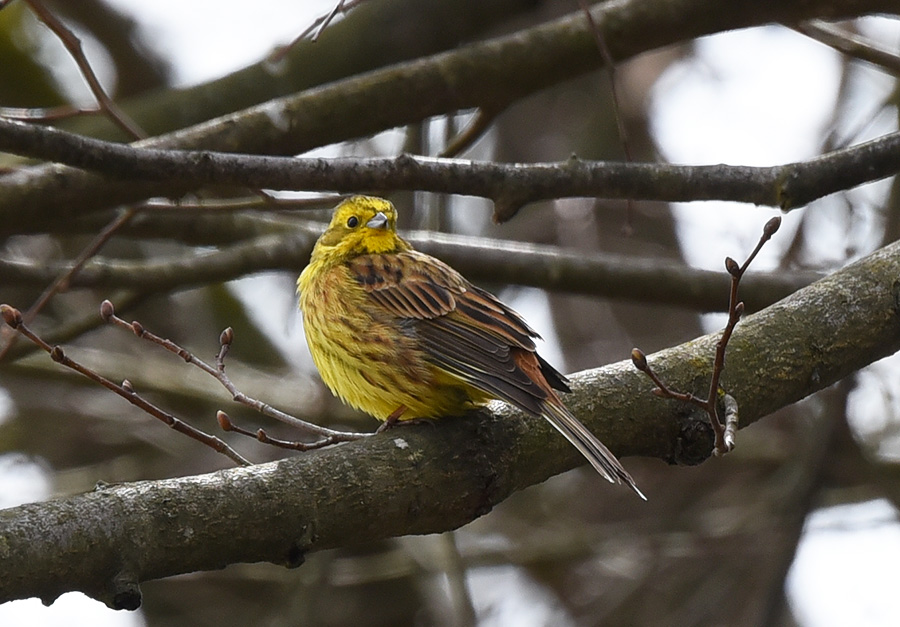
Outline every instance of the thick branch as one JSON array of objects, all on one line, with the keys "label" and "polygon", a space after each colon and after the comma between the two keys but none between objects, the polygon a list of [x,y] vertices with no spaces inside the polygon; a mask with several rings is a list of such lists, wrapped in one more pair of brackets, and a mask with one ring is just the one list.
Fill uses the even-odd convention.
[{"label": "thick branch", "polygon": [[192,190],[211,184],[239,185],[254,188],[351,191],[362,189],[417,190],[479,196],[495,201],[495,218],[505,221],[527,202],[574,196],[671,201],[730,200],[794,209],[826,195],[900,172],[900,132],[803,162],[771,167],[715,165],[707,166],[582,161],[574,158],[561,163],[509,164],[420,157],[405,155],[395,158],[355,159],[302,159],[197,151],[144,149],[87,138],[52,129],[0,120],[0,149],[92,170],[117,178],[160,181],[159,195],[175,187]]},{"label": "thick branch", "polygon": [[[350,76],[456,47],[481,37],[512,19],[525,19],[534,8],[534,0],[487,0],[474,3],[469,0],[381,0],[357,7],[342,20],[330,25],[317,42],[299,41],[277,64],[265,59],[220,78],[182,88],[153,91],[124,101],[120,104],[140,125],[153,135],[169,132],[253,106],[270,99],[295,93]],[[96,117],[71,120],[64,127],[82,134],[110,139],[123,138],[105,118]],[[55,4],[67,14],[86,12],[96,21],[97,11],[93,2],[56,0]],[[140,82],[142,92],[148,88],[145,73],[130,77],[119,74],[119,86],[122,90],[122,80]],[[298,30],[306,24],[297,23]]]},{"label": "thick branch", "polygon": [[[142,142],[141,146],[156,148],[198,148],[245,153],[296,154],[324,145],[365,136],[434,116],[477,107],[497,112],[522,97],[600,67],[602,61],[595,48],[594,34],[580,11],[572,16],[515,34],[384,69],[279,99],[192,128]],[[848,0],[839,4],[823,0],[797,3],[751,0],[672,0],[665,2],[625,1],[605,3],[592,11],[613,59],[620,62],[640,53],[712,33],[778,21],[791,23],[810,18],[848,17],[896,9],[892,0]],[[184,191],[183,184],[142,184],[134,181],[115,182],[57,165],[23,171],[0,180],[0,234],[38,229],[39,225],[141,199],[153,194],[178,195]],[[794,194],[788,195],[793,207],[803,202]]]},{"label": "thick branch", "polygon": [[[675,305],[703,311],[721,311],[727,306],[727,273],[699,269],[657,258],[638,258],[608,253],[587,253],[570,251],[552,246],[500,241],[477,237],[434,233],[412,232],[406,236],[417,249],[441,258],[475,281],[525,285],[563,292],[611,297],[640,302]],[[179,258],[145,261],[92,259],[70,280],[69,287],[102,288],[128,288],[138,284],[145,293],[155,293],[226,281],[268,270],[299,269],[306,264],[319,230],[296,229],[292,234],[267,235],[199,255],[191,254]],[[822,276],[813,272],[775,272],[749,274],[742,286],[742,295],[749,311],[760,309],[788,295]],[[69,267],[0,260],[0,287],[18,285],[42,286]]]},{"label": "thick branch", "polygon": [[[547,424],[495,404],[491,413],[395,430],[375,438],[301,455],[281,462],[185,478],[117,485],[86,494],[0,511],[0,601],[37,595],[49,602],[64,591],[78,589],[118,607],[134,607],[139,601],[138,582],[190,571],[219,568],[234,562],[265,561],[298,566],[307,552],[405,534],[431,533],[453,529],[483,514],[513,492],[577,465],[582,458]],[[867,364],[900,349],[900,243],[895,243],[739,323],[731,340],[723,385],[740,405],[742,427],[827,386]],[[654,397],[647,379],[627,361],[580,373],[566,402],[618,455],[647,455],[675,463],[698,463],[709,455],[713,436],[708,424],[698,420],[693,408]],[[708,384],[716,333],[650,356],[653,369],[681,390],[703,390]],[[611,487],[598,481],[597,499]]]}]

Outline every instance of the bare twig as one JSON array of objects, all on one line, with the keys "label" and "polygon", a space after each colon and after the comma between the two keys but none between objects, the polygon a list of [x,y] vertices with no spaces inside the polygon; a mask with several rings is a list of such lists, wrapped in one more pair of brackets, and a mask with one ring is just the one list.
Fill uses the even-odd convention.
[{"label": "bare twig", "polygon": [[220,439],[195,428],[139,396],[126,378],[122,384],[117,384],[68,357],[60,346],[52,346],[32,331],[25,323],[21,312],[6,304],[1,304],[0,313],[5,323],[17,331],[49,354],[53,361],[73,370],[108,389],[142,410],[161,421],[174,430],[186,435],[208,446],[214,450],[228,457],[240,465],[248,466],[252,464]]},{"label": "bare twig", "polygon": [[[299,443],[291,448],[305,450],[327,446],[331,444],[361,439],[371,436],[369,433],[346,432],[334,430],[294,417],[240,392],[225,372],[225,358],[233,340],[233,332],[231,328],[225,329],[220,335],[220,350],[216,358],[216,366],[211,366],[174,342],[156,335],[146,330],[141,323],[134,321],[129,323],[115,315],[114,306],[107,300],[101,304],[101,317],[107,322],[119,327],[129,330],[139,337],[160,346],[218,380],[232,396],[234,401],[249,407],[264,415],[321,438],[321,440],[311,443]],[[258,432],[250,435],[264,442],[274,443],[263,431],[261,437]],[[249,433],[236,427],[228,420],[226,424],[232,428],[226,429],[245,434]],[[227,415],[221,413],[227,420]],[[221,426],[223,420],[219,418]]]},{"label": "bare twig", "polygon": [[669,388],[650,367],[645,354],[638,348],[632,349],[631,358],[633,363],[637,369],[646,374],[657,387],[652,392],[660,397],[669,398],[693,404],[706,410],[707,404],[705,400],[691,393],[684,393],[675,391]]},{"label": "bare twig", "polygon": [[[222,411],[218,411],[216,417],[221,429],[228,432],[233,432],[257,439],[259,442],[286,449],[302,451],[307,451],[322,448],[345,440],[340,440],[330,437],[324,437],[313,442],[304,442],[274,438],[268,435],[264,429],[259,429],[255,431],[248,430],[235,425],[228,415]],[[367,436],[371,434],[358,434],[362,436]]]},{"label": "bare twig", "polygon": [[[740,281],[750,264],[755,258],[763,246],[779,228],[781,223],[781,217],[774,217],[765,224],[762,235],[756,246],[743,265],[739,266],[732,258],[726,257],[725,266],[731,277],[731,284],[728,309],[729,319],[717,344],[712,376],[707,401],[707,407],[712,410],[711,419],[716,435],[716,454],[723,454],[733,449],[733,442],[729,447],[725,440],[725,434],[726,428],[719,412],[718,396],[720,379],[725,366],[725,354],[727,345],[744,310],[744,303],[738,300],[738,290]],[[736,407],[733,414],[737,415]]]},{"label": "bare twig", "polygon": [[[715,435],[715,445],[714,452],[718,455],[722,455],[733,450],[739,421],[737,400],[722,391],[720,387],[721,376],[724,370],[726,349],[734,330],[744,311],[744,303],[738,300],[738,288],[742,277],[763,246],[777,231],[781,223],[781,217],[775,217],[768,221],[756,246],[743,264],[739,266],[732,258],[727,257],[725,261],[726,268],[731,278],[728,312],[728,321],[717,343],[708,395],[705,400],[690,393],[677,392],[668,387],[651,368],[644,353],[638,348],[632,349],[632,361],[636,368],[647,375],[657,387],[652,391],[659,396],[690,403],[703,409],[709,416]],[[720,394],[725,408],[724,419],[720,413],[719,402]]]},{"label": "bare twig", "polygon": [[24,0],[35,14],[60,40],[76,62],[91,91],[96,99],[100,107],[110,118],[117,125],[127,133],[136,139],[145,139],[147,135],[106,93],[84,53],[80,39],[39,0]]},{"label": "bare twig", "polygon": [[344,13],[361,4],[367,0],[338,0],[332,10],[316,19],[312,24],[303,31],[288,44],[284,46],[277,47],[266,60],[271,63],[279,63],[295,45],[304,39],[314,31],[316,32],[311,39],[314,42],[318,40],[325,28],[331,23],[338,13]]},{"label": "bare twig", "polygon": [[[624,124],[621,114],[617,88],[616,71],[615,61],[609,51],[603,34],[595,20],[586,0],[578,0],[580,6],[593,34],[597,48],[603,60],[609,81],[613,112],[626,162],[631,163],[633,162],[627,130]],[[629,196],[626,200],[626,218],[624,230],[629,235],[632,230],[632,217],[634,213],[634,199]]]},{"label": "bare twig", "polygon": [[474,117],[466,127],[448,142],[444,149],[439,153],[439,157],[444,158],[448,158],[456,156],[468,148],[478,140],[486,131],[496,117],[497,112],[479,108]]}]

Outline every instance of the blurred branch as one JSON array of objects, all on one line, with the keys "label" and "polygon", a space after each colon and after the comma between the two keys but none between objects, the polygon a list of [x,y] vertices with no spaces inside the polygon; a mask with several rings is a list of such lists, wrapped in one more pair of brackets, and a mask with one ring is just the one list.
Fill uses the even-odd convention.
[{"label": "blurred branch", "polygon": [[[170,132],[276,98],[293,94],[354,75],[418,57],[456,48],[515,18],[527,17],[534,8],[534,0],[484,0],[474,3],[469,0],[379,0],[356,8],[338,23],[332,24],[316,42],[302,41],[293,46],[287,56],[275,63],[265,59],[222,77],[193,86],[175,89],[158,90],[121,102],[121,107],[152,135]],[[65,128],[88,135],[123,140],[123,134],[106,119],[74,121]],[[75,13],[80,7],[67,7],[63,10],[77,20],[81,19]],[[83,1],[55,0],[60,5],[82,5]],[[97,14],[89,8],[82,11],[95,20]],[[108,39],[101,36],[103,42],[110,45]]]},{"label": "blurred branch", "polygon": [[900,56],[896,53],[881,47],[875,43],[847,30],[820,20],[812,20],[793,27],[798,31],[836,50],[853,58],[868,62],[879,67],[895,76],[900,76]]},{"label": "blurred branch", "polygon": [[[263,236],[253,240],[251,244],[237,244],[217,251],[170,260],[138,262],[130,261],[105,261],[97,257],[87,264],[72,280],[71,287],[125,287],[139,285],[144,294],[193,287],[203,284],[220,282],[262,270],[281,269],[295,265],[299,268],[303,264],[291,264],[291,260],[297,260],[296,251],[306,251],[300,258],[308,258],[317,234],[301,231],[291,236]],[[34,265],[8,261],[0,263],[5,276],[20,284],[48,283],[59,269],[44,264]]]},{"label": "blurred branch", "polygon": [[272,189],[353,191],[361,189],[418,190],[485,197],[495,202],[494,219],[500,222],[510,219],[525,204],[541,200],[577,196],[671,201],[728,200],[778,207],[786,211],[801,207],[818,198],[893,175],[900,170],[900,131],[805,161],[767,167],[716,165],[702,166],[584,161],[577,159],[554,163],[512,164],[432,158],[404,154],[394,158],[299,158],[246,155],[206,151],[189,151],[140,148],[83,137],[50,128],[0,120],[0,149],[30,157],[65,163],[119,178],[159,181],[158,195],[174,189],[196,189],[213,183]]},{"label": "blurred branch", "polygon": [[[473,280],[525,285],[573,293],[597,295],[636,301],[679,305],[704,311],[723,311],[727,306],[728,274],[677,265],[666,259],[629,257],[607,253],[581,253],[552,246],[501,241],[475,237],[425,232],[412,232],[405,235],[417,249],[439,257]],[[266,270],[301,269],[308,260],[319,229],[296,228],[293,232],[282,235],[266,235],[212,251],[171,259],[143,261],[92,259],[71,280],[70,287],[123,288],[139,285],[144,294],[194,287],[202,284],[226,281]],[[782,298],[822,276],[812,272],[751,273],[741,285],[748,310],[757,310]],[[0,260],[0,286],[46,284],[69,267]]]},{"label": "blurred branch", "polygon": [[[629,163],[634,162],[627,129],[622,116],[620,100],[618,93],[618,82],[616,74],[616,64],[606,44],[604,35],[596,23],[586,0],[577,0],[595,39],[597,49],[603,61],[603,65],[609,82],[609,91],[612,102],[612,108],[618,132],[618,138],[621,145],[625,161]],[[628,197],[626,201],[626,215],[623,227],[625,232],[632,232],[632,217],[634,213],[634,198]]]},{"label": "blurred branch", "polygon": [[[30,324],[56,294],[62,291],[66,291],[70,285],[72,279],[89,259],[98,253],[105,243],[119,230],[129,222],[135,213],[135,209],[129,209],[120,213],[113,221],[106,225],[76,257],[70,265],[47,286],[38,298],[25,312],[23,316],[25,324]],[[14,346],[19,335],[13,335],[6,344],[2,342],[4,334],[0,333],[0,362]]]},{"label": "blurred branch", "polygon": [[[308,552],[400,535],[432,533],[455,528],[489,511],[513,492],[577,465],[581,458],[560,438],[551,437],[552,427],[495,402],[488,410],[460,419],[449,419],[302,455],[276,463],[226,470],[202,476],[109,486],[87,494],[17,507],[0,512],[4,575],[0,580],[0,601],[36,596],[48,603],[66,591],[78,589],[115,607],[136,607],[140,602],[139,582],[191,571],[221,568],[228,563],[264,561],[299,567]],[[900,348],[900,242],[882,249],[756,315],[748,316],[734,331],[726,374],[728,390],[740,401],[743,427],[832,383]],[[671,463],[699,463],[709,455],[714,437],[701,415],[649,394],[646,378],[626,361],[574,375],[568,406],[619,455],[656,456]],[[708,383],[718,332],[650,356],[654,369],[680,389],[704,389]],[[849,293],[854,301],[837,315],[822,303],[845,302]]]},{"label": "blurred branch", "polygon": [[[472,44],[441,54],[389,67],[275,100],[191,128],[140,143],[144,148],[173,148],[292,155],[337,142],[362,137],[436,116],[476,108],[499,112],[524,96],[601,67],[602,60],[595,52],[595,39],[581,12],[569,17],[496,39]],[[818,17],[842,17],[895,9],[892,0],[852,0],[836,5],[825,0],[791,3],[760,3],[755,0],[736,0],[725,4],[717,0],[674,0],[652,3],[641,0],[628,0],[600,5],[591,12],[613,58],[618,62],[647,51],[720,31],[769,23],[773,21],[792,22]],[[178,196],[186,191],[184,181],[176,176],[172,182],[115,181],[63,167],[45,166],[24,170],[0,179],[0,233],[40,229],[42,225],[156,195]],[[792,193],[779,199],[773,186],[759,193],[764,203],[792,207],[803,205],[804,197]],[[678,179],[658,183],[654,198],[697,198],[688,190],[670,194],[658,189],[665,182],[678,187]],[[499,216],[507,218],[517,203],[529,201],[529,197],[504,200]],[[417,187],[436,191],[454,187],[448,180]],[[631,188],[611,195],[645,197]],[[381,3],[368,3],[355,10],[354,16]],[[584,192],[594,196],[598,187],[588,186]],[[332,33],[348,19],[325,32]],[[536,192],[534,199],[550,196]]]},{"label": "blurred branch", "polygon": [[470,147],[485,134],[496,117],[496,113],[488,111],[484,109],[478,109],[469,124],[460,132],[448,140],[447,144],[438,157],[447,158],[454,157]]},{"label": "blurred branch", "polygon": [[11,107],[0,107],[0,118],[6,118],[12,120],[27,122],[50,122],[85,115],[92,115],[101,114],[102,110],[98,106],[88,107],[78,107],[68,104],[53,107],[39,108]]},{"label": "blurred branch", "polygon": [[825,400],[821,414],[805,430],[805,438],[787,467],[788,473],[779,474],[776,492],[780,497],[775,501],[776,511],[772,513],[778,516],[780,527],[786,534],[779,566],[779,576],[772,579],[765,597],[763,618],[760,624],[785,624],[781,617],[790,615],[786,594],[786,580],[808,516],[816,505],[816,499],[826,481],[836,457],[840,455],[842,427],[846,428],[847,399],[853,387],[852,377],[821,393]]},{"label": "blurred branch", "polygon": [[141,139],[147,136],[144,132],[106,93],[84,52],[81,40],[39,0],[24,0],[38,17],[59,39],[75,61],[89,87],[100,107],[114,123],[127,133],[132,138]]},{"label": "blurred branch", "polygon": [[75,3],[68,0],[44,0],[52,7],[53,11],[78,24],[102,44],[115,66],[116,74],[116,84],[115,97],[120,98],[137,94],[165,85],[171,69],[168,62],[144,42],[149,33],[143,33],[134,19],[103,0],[79,0]]}]

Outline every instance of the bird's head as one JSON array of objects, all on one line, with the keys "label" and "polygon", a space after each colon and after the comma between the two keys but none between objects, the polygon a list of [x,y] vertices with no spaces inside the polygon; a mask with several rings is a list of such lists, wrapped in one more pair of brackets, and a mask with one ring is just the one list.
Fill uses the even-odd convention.
[{"label": "bird's head", "polygon": [[348,259],[359,255],[396,252],[409,249],[409,245],[396,234],[397,211],[390,202],[381,198],[364,196],[354,196],[342,202],[335,208],[331,222],[315,246],[313,256],[325,256],[335,259]]}]

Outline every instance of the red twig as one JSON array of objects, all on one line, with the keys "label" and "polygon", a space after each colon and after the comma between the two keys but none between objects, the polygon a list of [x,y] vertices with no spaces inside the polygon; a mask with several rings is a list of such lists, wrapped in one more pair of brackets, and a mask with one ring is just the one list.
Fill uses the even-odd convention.
[{"label": "red twig", "polygon": [[[636,368],[646,374],[656,386],[653,392],[659,396],[690,403],[703,409],[709,416],[715,435],[715,454],[721,455],[733,450],[739,417],[737,401],[720,389],[721,377],[725,367],[726,349],[734,330],[744,311],[744,304],[738,300],[738,291],[740,280],[765,243],[769,241],[781,225],[781,217],[775,217],[768,221],[756,246],[743,265],[739,266],[731,257],[726,258],[725,265],[731,279],[728,312],[729,316],[728,321],[717,343],[709,389],[706,400],[692,394],[674,391],[665,384],[649,365],[646,356],[641,350],[636,348],[632,350],[632,360]],[[725,413],[724,418],[720,412],[720,394]]]},{"label": "red twig", "polygon": [[60,346],[51,346],[31,330],[26,324],[20,311],[3,303],[0,307],[0,313],[5,323],[17,331],[49,354],[54,361],[77,372],[108,389],[162,422],[171,428],[200,442],[225,455],[240,465],[252,465],[250,462],[217,437],[201,431],[184,422],[141,397],[135,392],[131,383],[126,378],[121,384],[117,384],[68,357]]},{"label": "red twig", "polygon": [[219,412],[217,417],[223,429],[255,437],[260,441],[287,448],[306,450],[322,447],[337,443],[362,439],[372,435],[367,433],[345,432],[326,428],[285,413],[261,401],[250,397],[239,391],[225,372],[225,359],[234,337],[232,329],[227,327],[220,335],[220,348],[214,367],[208,364],[174,342],[160,337],[146,330],[141,323],[134,321],[129,323],[115,315],[112,303],[106,299],[101,305],[101,317],[109,323],[129,330],[139,337],[164,348],[218,380],[231,394],[234,401],[249,407],[267,416],[314,435],[320,439],[311,443],[298,442],[288,446],[286,442],[270,438],[261,430],[255,433],[236,428],[224,412]]}]

